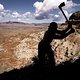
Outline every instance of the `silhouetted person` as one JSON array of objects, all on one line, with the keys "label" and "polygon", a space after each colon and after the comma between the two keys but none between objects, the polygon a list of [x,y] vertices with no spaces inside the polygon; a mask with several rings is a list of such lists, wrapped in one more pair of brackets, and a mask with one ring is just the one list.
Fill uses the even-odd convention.
[{"label": "silhouetted person", "polygon": [[45,33],[43,39],[39,42],[38,49],[38,54],[39,62],[40,64],[44,64],[45,60],[45,58],[46,54],[48,58],[50,63],[54,65],[55,65],[54,55],[54,51],[52,50],[51,45],[50,45],[53,39],[62,39],[66,37],[70,34],[74,32],[74,29],[73,29],[71,24],[68,25],[66,29],[61,31],[62,30],[57,30],[58,25],[56,24],[58,23],[53,22],[49,24],[51,25],[48,26],[48,29]]}]

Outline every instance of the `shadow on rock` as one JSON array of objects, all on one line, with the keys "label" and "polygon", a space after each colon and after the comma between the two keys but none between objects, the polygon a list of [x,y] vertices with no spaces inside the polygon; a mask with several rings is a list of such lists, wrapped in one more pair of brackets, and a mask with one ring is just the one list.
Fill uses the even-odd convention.
[{"label": "shadow on rock", "polygon": [[67,79],[71,77],[74,78],[72,77],[76,77],[74,75],[78,74],[78,73],[80,70],[80,59],[79,59],[73,63],[70,63],[70,61],[64,62],[64,66],[63,64],[61,64],[55,67],[51,66],[50,63],[46,62],[48,63],[41,65],[39,65],[38,61],[35,63],[27,67],[22,68],[18,70],[19,69],[15,69],[9,72],[5,72],[2,74],[0,74],[0,80],[35,80],[33,79],[37,80],[41,79],[39,80],[54,80],[55,78],[58,79],[58,78],[61,79],[65,79],[66,78]]}]

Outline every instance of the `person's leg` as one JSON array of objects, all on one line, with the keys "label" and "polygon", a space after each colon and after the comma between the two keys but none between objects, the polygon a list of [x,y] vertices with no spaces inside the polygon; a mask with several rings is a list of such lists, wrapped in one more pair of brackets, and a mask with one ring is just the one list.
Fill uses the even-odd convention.
[{"label": "person's leg", "polygon": [[54,56],[54,52],[51,48],[50,46],[48,49],[47,56],[48,54],[50,64],[55,66],[55,61]]},{"label": "person's leg", "polygon": [[45,53],[42,51],[38,51],[38,57],[40,62],[44,62],[45,58]]},{"label": "person's leg", "polygon": [[39,44],[38,49],[38,53],[39,63],[41,63],[41,64],[45,62],[45,52],[44,45]]}]

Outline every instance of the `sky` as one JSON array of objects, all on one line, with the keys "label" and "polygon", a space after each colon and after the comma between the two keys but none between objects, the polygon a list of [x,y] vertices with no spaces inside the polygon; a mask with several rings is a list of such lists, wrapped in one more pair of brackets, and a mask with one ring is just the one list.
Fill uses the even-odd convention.
[{"label": "sky", "polygon": [[0,0],[0,22],[16,21],[17,22],[33,23],[48,23],[53,21],[60,22],[64,22],[65,20],[65,19],[58,7],[60,3],[65,2],[65,7],[63,7],[63,9],[67,17],[68,18],[69,18],[71,14],[77,11],[80,11],[80,0]]}]

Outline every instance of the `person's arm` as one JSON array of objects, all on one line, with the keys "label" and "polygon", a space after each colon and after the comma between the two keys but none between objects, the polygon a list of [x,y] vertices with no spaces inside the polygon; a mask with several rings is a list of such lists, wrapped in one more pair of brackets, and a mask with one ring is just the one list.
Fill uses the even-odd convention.
[{"label": "person's arm", "polygon": [[58,30],[57,29],[57,34],[65,34],[71,27],[72,29],[72,25],[70,23],[65,30],[60,30],[62,31]]},{"label": "person's arm", "polygon": [[64,30],[63,31],[64,33],[68,31],[68,30],[72,28],[72,25],[70,24],[68,24],[67,28]]},{"label": "person's arm", "polygon": [[67,33],[60,35],[55,35],[55,37],[53,38],[57,39],[61,39],[65,38],[72,33],[76,32],[75,31],[72,27],[70,30],[70,31],[67,32]]}]

